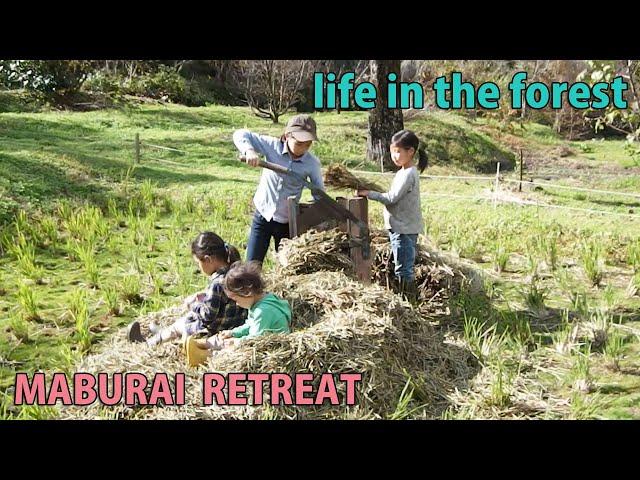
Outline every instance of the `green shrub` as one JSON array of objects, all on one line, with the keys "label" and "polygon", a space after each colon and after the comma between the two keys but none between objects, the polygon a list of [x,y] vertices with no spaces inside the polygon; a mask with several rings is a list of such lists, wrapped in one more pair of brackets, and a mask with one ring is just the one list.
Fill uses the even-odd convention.
[{"label": "green shrub", "polygon": [[165,99],[176,103],[180,103],[184,97],[186,86],[185,79],[180,76],[173,68],[165,66],[160,66],[158,71],[134,77],[122,87],[124,92],[133,95],[142,96],[159,99]]}]

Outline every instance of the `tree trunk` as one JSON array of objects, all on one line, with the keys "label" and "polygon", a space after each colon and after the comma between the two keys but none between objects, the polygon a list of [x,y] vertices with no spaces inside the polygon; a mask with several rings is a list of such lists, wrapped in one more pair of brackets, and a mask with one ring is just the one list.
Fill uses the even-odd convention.
[{"label": "tree trunk", "polygon": [[371,60],[370,64],[371,72],[371,80],[376,86],[377,92],[376,107],[370,110],[368,120],[369,128],[367,144],[367,159],[378,164],[382,161],[385,168],[393,170],[395,166],[391,160],[389,148],[391,137],[398,131],[403,129],[403,118],[401,109],[392,109],[388,108],[387,86],[389,73],[394,72],[400,78],[401,60]]}]

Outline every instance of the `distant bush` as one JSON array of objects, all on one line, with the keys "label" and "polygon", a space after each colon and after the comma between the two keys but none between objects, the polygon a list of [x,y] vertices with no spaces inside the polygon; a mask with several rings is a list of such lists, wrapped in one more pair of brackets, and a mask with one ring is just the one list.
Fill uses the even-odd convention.
[{"label": "distant bush", "polygon": [[155,70],[146,72],[130,77],[120,73],[100,71],[96,72],[85,82],[84,89],[88,91],[118,97],[124,94],[155,99],[192,106],[203,106],[209,103],[217,103],[215,96],[198,82],[185,79],[174,68],[164,65],[159,65]]},{"label": "distant bush", "polygon": [[180,104],[184,96],[186,87],[184,78],[179,75],[173,68],[167,66],[161,65],[157,71],[148,73],[131,78],[131,80],[123,85],[123,91],[128,94],[166,100]]},{"label": "distant bush", "polygon": [[42,111],[47,105],[36,95],[24,89],[2,90],[0,87],[0,113],[9,112],[19,113],[20,112],[35,112]]},{"label": "distant bush", "polygon": [[0,63],[0,81],[5,86],[11,88],[21,88],[44,95],[51,98],[61,98],[72,95],[78,92],[89,75],[95,67],[93,61],[79,60],[5,60]]},{"label": "distant bush", "polygon": [[101,71],[97,71],[88,78],[84,84],[83,88],[90,92],[97,92],[112,95],[122,94],[121,81],[117,76]]}]

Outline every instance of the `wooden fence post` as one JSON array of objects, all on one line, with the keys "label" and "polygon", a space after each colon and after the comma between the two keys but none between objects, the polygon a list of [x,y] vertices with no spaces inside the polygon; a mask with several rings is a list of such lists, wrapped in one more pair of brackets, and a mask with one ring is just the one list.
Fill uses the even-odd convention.
[{"label": "wooden fence post", "polygon": [[520,175],[519,173],[520,179],[519,188],[519,192],[522,192],[522,188],[523,172],[523,151],[524,150],[520,149]]},{"label": "wooden fence post", "polygon": [[493,205],[495,210],[497,204],[497,200],[499,185],[500,162],[497,162],[496,166],[497,166],[496,170],[496,174],[494,192],[494,196],[493,201],[494,199]]},{"label": "wooden fence post", "polygon": [[135,163],[138,164],[140,163],[140,142],[139,135],[140,134],[136,133],[135,138]]}]

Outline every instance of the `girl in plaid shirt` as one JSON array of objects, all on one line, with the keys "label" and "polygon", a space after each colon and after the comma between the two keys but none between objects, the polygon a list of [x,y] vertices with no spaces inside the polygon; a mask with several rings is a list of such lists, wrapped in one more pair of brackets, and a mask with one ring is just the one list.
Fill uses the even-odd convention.
[{"label": "girl in plaid shirt", "polygon": [[223,287],[224,278],[231,264],[240,259],[239,251],[233,246],[226,243],[223,239],[213,232],[203,232],[192,242],[191,249],[193,258],[199,266],[202,273],[211,277],[207,289],[186,299],[185,304],[189,311],[186,315],[178,318],[171,326],[161,329],[154,325],[149,328],[153,334],[148,340],[142,335],[139,322],[135,321],[128,327],[128,337],[131,342],[144,342],[151,346],[180,337],[184,338],[197,333],[206,332],[211,336],[222,330],[228,330],[244,324],[247,317],[247,311],[241,308],[225,294]]}]

